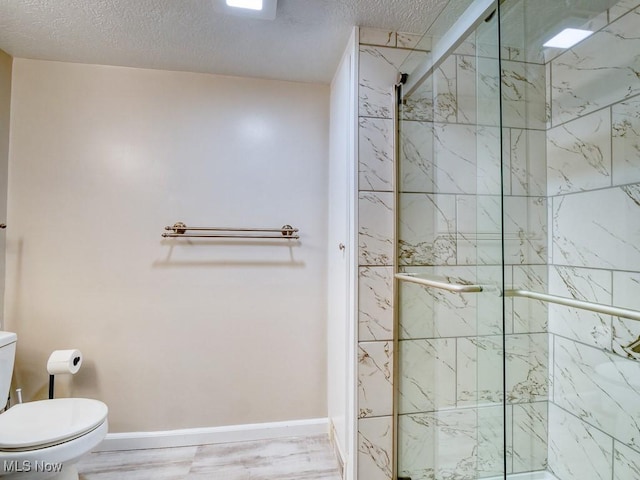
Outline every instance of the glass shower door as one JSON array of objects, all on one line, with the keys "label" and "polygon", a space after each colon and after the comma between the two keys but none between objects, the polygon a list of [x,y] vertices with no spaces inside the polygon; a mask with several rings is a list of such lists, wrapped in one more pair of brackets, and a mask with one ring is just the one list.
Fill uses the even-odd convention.
[{"label": "glass shower door", "polygon": [[[398,212],[397,225],[398,281],[397,338],[396,453],[398,477],[411,480],[501,478],[506,471],[505,430],[510,421],[505,408],[504,355],[505,316],[503,302],[503,233],[502,137],[500,107],[498,25],[494,2],[465,2],[450,2],[407,61],[406,66],[431,62],[433,67],[417,85],[410,74],[398,112]],[[451,30],[459,29],[465,19],[469,22],[447,50]]]}]

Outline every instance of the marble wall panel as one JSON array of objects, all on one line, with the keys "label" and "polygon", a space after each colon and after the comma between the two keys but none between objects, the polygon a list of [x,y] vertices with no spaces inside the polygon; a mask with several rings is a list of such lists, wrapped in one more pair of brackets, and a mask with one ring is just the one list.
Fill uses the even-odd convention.
[{"label": "marble wall panel", "polygon": [[476,154],[477,150],[476,133],[476,127],[471,125],[446,124],[436,123],[434,127],[434,180],[437,192],[455,194],[475,194],[477,190],[477,163]]},{"label": "marble wall panel", "polygon": [[433,78],[434,112],[434,121],[442,123],[453,123],[457,122],[458,103],[457,90],[457,67],[456,56],[450,56],[434,71]]},{"label": "marble wall panel", "polygon": [[[513,312],[513,320],[512,333],[540,333],[548,331],[548,303],[530,299],[514,297],[507,300],[507,307],[510,300],[513,304],[512,308]],[[527,265],[525,266],[513,266],[513,282],[507,282],[507,289],[510,284],[516,289],[523,289],[531,291],[545,293],[549,291],[548,278],[548,269],[550,268],[545,265]]]},{"label": "marble wall panel", "polygon": [[640,99],[636,97],[634,98],[612,106],[612,127],[613,185],[623,185],[635,182],[640,182]]},{"label": "marble wall panel", "polygon": [[409,54],[409,50],[371,46],[360,46],[359,77],[359,116],[392,119],[393,97],[393,85],[397,82],[398,70]]},{"label": "marble wall panel", "polygon": [[547,133],[547,165],[548,193],[552,195],[588,190],[610,186],[612,173],[611,162],[611,119],[609,110],[605,109],[550,129]]},{"label": "marble wall panel", "polygon": [[554,403],[591,425],[635,449],[640,447],[640,370],[640,362],[625,359],[613,354],[556,336],[554,355]]},{"label": "marble wall panel", "polygon": [[544,470],[547,468],[548,460],[548,402],[539,402],[517,405],[513,405],[513,444],[512,453],[513,469],[514,473]]},{"label": "marble wall panel", "polygon": [[433,124],[426,122],[404,121],[401,125],[399,141],[400,141],[400,188],[402,192],[411,192],[434,193],[433,140]]},{"label": "marble wall panel", "polygon": [[546,132],[537,130],[510,129],[510,157],[511,167],[510,171],[511,195],[547,196],[546,148]]},{"label": "marble wall panel", "polygon": [[621,0],[609,9],[609,21],[611,22],[615,20],[621,16],[627,13],[640,5],[640,1],[636,0]]},{"label": "marble wall panel", "polygon": [[407,476],[415,480],[428,480],[454,478],[461,480],[471,480],[477,478],[476,470],[478,457],[477,444],[477,412],[473,409],[464,409],[416,414],[401,415],[398,422],[399,438],[398,450],[399,466],[399,476]]},{"label": "marble wall panel", "polygon": [[[421,338],[440,338],[498,334],[502,332],[502,300],[494,291],[488,290],[481,294],[461,294],[435,289],[423,287],[419,285],[402,282],[400,286],[400,314],[399,335],[400,339]],[[502,275],[500,266],[482,268],[458,266],[449,267],[419,268],[406,268],[406,272],[439,276],[452,283],[473,283],[478,282],[484,285],[498,285]],[[483,315],[477,315],[480,307]]]},{"label": "marble wall panel", "polygon": [[358,420],[358,479],[363,480],[391,480],[393,468],[392,462],[393,442],[393,421],[391,415],[386,417],[366,418]]},{"label": "marble wall panel", "polygon": [[[483,403],[497,403],[503,401],[503,385],[501,372],[503,368],[503,342],[500,336],[458,339],[457,385],[458,405],[473,405],[478,402]],[[547,352],[548,346],[546,334],[506,335],[506,397],[508,403],[523,403],[547,400],[548,392],[548,373]]]},{"label": "marble wall panel", "polygon": [[360,267],[359,272],[358,303],[358,341],[393,340],[393,267]]},{"label": "marble wall panel", "polygon": [[360,27],[359,30],[359,43],[362,44],[390,47],[396,47],[396,32],[384,29]]},{"label": "marble wall panel", "polygon": [[[613,271],[613,304],[620,307],[640,311],[640,273],[636,272],[619,272]],[[613,317],[613,331],[612,348],[614,352],[625,357],[640,360],[640,354],[623,349],[640,338],[640,322],[634,320],[617,317]]]},{"label": "marble wall panel", "polygon": [[401,265],[430,265],[455,264],[456,258],[455,225],[455,195],[434,195],[426,194],[406,193],[401,195],[399,208],[401,209],[399,232],[399,240],[400,256],[399,261]]},{"label": "marble wall panel", "polygon": [[636,54],[640,49],[640,38],[635,34],[640,28],[640,10],[636,10],[617,19],[617,20],[559,56],[552,61],[552,121],[554,126],[566,122],[640,93],[640,79],[638,75],[640,68],[640,57]]},{"label": "marble wall panel", "polygon": [[398,408],[400,414],[430,411],[455,406],[456,400],[456,339],[420,339],[418,340],[404,340],[399,342],[399,389]]},{"label": "marble wall panel", "polygon": [[[549,332],[606,350],[611,350],[612,321],[611,316],[555,304],[549,304]],[[611,285],[612,281],[611,272],[605,270],[558,266],[549,266],[549,293],[565,297],[591,302],[606,304],[612,304],[612,292]]]},{"label": "marble wall panel", "polygon": [[359,262],[360,266],[373,265],[393,265],[393,259],[394,203],[393,193],[381,192],[359,192],[359,228],[358,232],[359,242]]},{"label": "marble wall panel", "polygon": [[614,446],[614,457],[613,480],[627,480],[640,478],[640,452],[632,449],[618,442],[616,442]]},{"label": "marble wall panel", "polygon": [[549,470],[563,480],[610,480],[613,460],[612,455],[613,442],[608,436],[550,402],[549,407]]},{"label": "marble wall panel", "polygon": [[507,127],[544,130],[546,126],[545,99],[545,65],[502,60],[501,64],[502,72],[501,76],[502,88],[502,114],[503,126]]},{"label": "marble wall panel", "polygon": [[393,161],[394,153],[393,120],[362,117],[359,120],[359,191],[393,191],[394,166]]},{"label": "marble wall panel", "polygon": [[627,186],[594,191],[554,198],[552,211],[553,219],[553,263],[557,264],[610,269],[640,271],[640,185],[636,184]]},{"label": "marble wall panel", "polygon": [[392,342],[359,342],[358,357],[358,389],[359,397],[358,406],[359,418],[378,416],[391,415],[393,410],[393,346]]}]

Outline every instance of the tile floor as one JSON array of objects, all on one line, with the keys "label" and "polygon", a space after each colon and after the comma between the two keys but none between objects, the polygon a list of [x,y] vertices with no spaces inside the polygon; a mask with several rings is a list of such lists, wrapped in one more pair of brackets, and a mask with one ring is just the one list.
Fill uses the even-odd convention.
[{"label": "tile floor", "polygon": [[269,440],[172,448],[92,453],[84,458],[78,465],[80,480],[176,480],[181,479],[194,480],[198,479],[219,480],[342,480],[333,451],[327,435],[307,437],[297,437]]}]

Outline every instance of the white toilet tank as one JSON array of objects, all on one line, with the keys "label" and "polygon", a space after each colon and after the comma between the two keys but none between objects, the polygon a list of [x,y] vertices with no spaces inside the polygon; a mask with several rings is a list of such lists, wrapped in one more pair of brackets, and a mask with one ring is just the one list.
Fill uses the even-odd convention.
[{"label": "white toilet tank", "polygon": [[15,333],[0,331],[0,409],[4,408],[9,394],[13,370],[15,356],[17,336]]}]

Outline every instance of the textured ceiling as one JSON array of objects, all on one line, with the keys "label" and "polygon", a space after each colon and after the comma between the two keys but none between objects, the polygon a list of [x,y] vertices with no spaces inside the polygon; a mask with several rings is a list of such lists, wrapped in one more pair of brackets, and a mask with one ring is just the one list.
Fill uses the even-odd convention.
[{"label": "textured ceiling", "polygon": [[0,48],[15,57],[199,72],[311,82],[330,82],[353,25],[376,27],[415,33],[423,33],[449,0],[279,0],[276,20],[270,21],[247,18],[226,14],[222,0],[0,0]]}]

